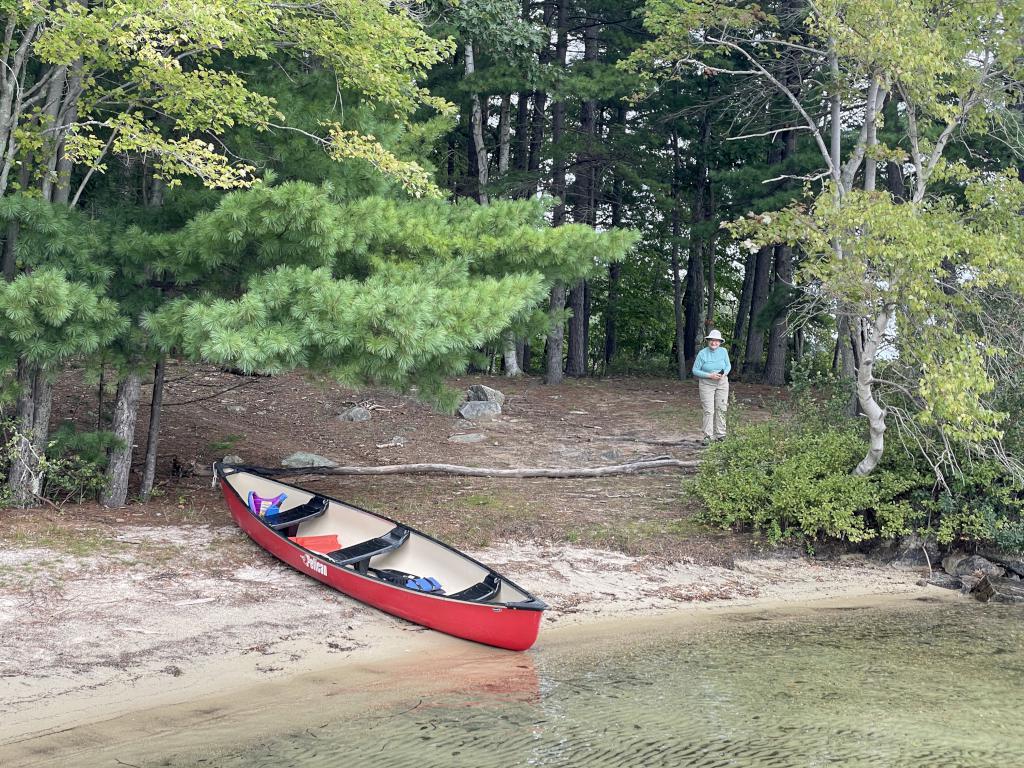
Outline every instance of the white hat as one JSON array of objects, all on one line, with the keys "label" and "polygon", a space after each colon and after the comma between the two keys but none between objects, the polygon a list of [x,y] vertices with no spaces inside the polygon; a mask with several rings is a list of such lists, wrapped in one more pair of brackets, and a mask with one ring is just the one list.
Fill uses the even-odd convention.
[{"label": "white hat", "polygon": [[705,338],[705,340],[713,340],[724,341],[721,332],[716,329],[710,331],[708,335]]}]

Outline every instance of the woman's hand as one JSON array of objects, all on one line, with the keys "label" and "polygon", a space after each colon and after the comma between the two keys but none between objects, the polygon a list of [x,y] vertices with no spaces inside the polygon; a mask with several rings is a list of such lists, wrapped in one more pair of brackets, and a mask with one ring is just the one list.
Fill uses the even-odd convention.
[{"label": "woman's hand", "polygon": [[713,380],[717,381],[723,378],[723,375],[719,373],[714,373],[709,375],[709,378]]}]

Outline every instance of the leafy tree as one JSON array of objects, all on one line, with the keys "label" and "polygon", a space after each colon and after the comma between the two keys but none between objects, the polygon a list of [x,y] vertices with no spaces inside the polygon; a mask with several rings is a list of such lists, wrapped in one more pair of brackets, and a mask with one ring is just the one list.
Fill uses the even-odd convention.
[{"label": "leafy tree", "polygon": [[[287,130],[287,119],[273,98],[247,83],[247,65],[274,57],[330,71],[341,88],[354,88],[401,121],[423,106],[445,110],[446,104],[424,92],[415,82],[447,49],[447,44],[428,37],[406,10],[381,3],[360,3],[343,0],[312,4],[278,4],[257,0],[232,0],[203,4],[134,0],[116,3],[3,3],[6,24],[0,71],[0,198],[19,191],[59,205],[79,206],[92,180],[108,169],[112,156],[145,157],[154,186],[174,186],[182,176],[196,177],[209,187],[242,188],[253,185],[255,168],[232,157],[214,142],[238,124],[260,130]],[[424,169],[389,152],[373,138],[337,121],[327,121],[306,136],[338,159],[355,157],[394,177],[413,195],[437,193]],[[3,253],[3,274],[8,283],[32,268],[30,248],[20,245],[25,229],[33,226],[26,207],[10,209]],[[20,433],[45,436],[50,407],[49,386],[21,386],[18,409]],[[50,380],[60,358],[43,360],[36,349],[21,348],[18,368],[25,381]],[[14,463],[10,479],[14,503],[28,504],[37,488],[26,483],[37,460],[27,453]],[[122,496],[127,455],[110,464],[117,481],[110,500],[117,503]],[[138,394],[138,374],[128,359],[126,399]],[[135,416],[125,416],[121,443],[130,447]],[[127,299],[127,281],[120,280],[111,294]],[[130,316],[131,301],[121,307]],[[152,285],[139,285],[152,296]]]},{"label": "leafy tree", "polygon": [[[950,3],[849,0],[764,6],[745,2],[687,2],[683,0],[651,0],[645,22],[658,37],[642,53],[643,60],[672,62],[677,71],[686,70],[752,79],[782,95],[792,108],[794,124],[807,133],[819,150],[822,171],[806,179],[811,185],[824,180],[811,203],[782,215],[762,215],[737,228],[765,245],[783,240],[801,245],[811,262],[801,275],[809,297],[825,299],[840,319],[840,339],[849,332],[855,364],[858,402],[870,425],[870,448],[854,472],[870,474],[883,454],[887,412],[876,397],[881,385],[875,370],[880,350],[898,333],[899,363],[916,357],[922,361],[911,391],[923,404],[917,420],[939,427],[948,438],[977,444],[997,436],[996,418],[981,400],[988,388],[982,362],[995,350],[978,347],[960,324],[945,325],[974,289],[994,285],[1016,288],[1019,255],[1005,247],[1014,230],[1006,213],[1019,210],[1017,181],[999,174],[997,194],[983,201],[977,192],[953,196],[941,187],[942,181],[969,181],[967,169],[950,170],[942,158],[952,138],[1016,118],[1012,108],[1020,99],[1021,39],[1009,31],[1020,27],[1024,6],[1017,2]],[[804,64],[819,72],[825,88],[796,91],[773,71],[776,58],[793,49],[799,52]],[[885,173],[899,173],[909,165],[907,202],[901,205],[876,187],[880,162],[889,159]],[[892,147],[881,142],[878,131],[888,97],[900,99],[900,141]],[[792,11],[801,14],[804,32],[798,39],[786,34],[779,18]],[[844,153],[844,121],[860,125]],[[830,113],[824,122],[816,109],[825,96]],[[722,65],[722,54],[734,55],[743,66]],[[939,232],[947,236],[945,247],[927,234]]]}]

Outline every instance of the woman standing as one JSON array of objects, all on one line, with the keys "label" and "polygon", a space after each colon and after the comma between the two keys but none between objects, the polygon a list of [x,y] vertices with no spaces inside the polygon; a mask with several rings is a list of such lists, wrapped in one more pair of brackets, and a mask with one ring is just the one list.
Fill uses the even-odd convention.
[{"label": "woman standing", "polygon": [[693,375],[698,378],[700,399],[703,411],[703,445],[708,445],[711,441],[724,439],[726,435],[726,416],[729,388],[728,377],[731,367],[728,352],[723,345],[723,338],[719,330],[712,330],[705,338],[708,345],[697,354],[692,370]]}]

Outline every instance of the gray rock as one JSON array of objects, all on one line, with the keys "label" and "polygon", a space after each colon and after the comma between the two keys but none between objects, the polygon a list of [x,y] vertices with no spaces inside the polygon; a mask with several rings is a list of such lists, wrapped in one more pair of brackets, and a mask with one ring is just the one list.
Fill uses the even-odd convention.
[{"label": "gray rock", "polygon": [[962,552],[951,552],[942,559],[942,567],[947,573],[952,575],[955,574],[958,564],[962,561],[967,559],[968,555]]},{"label": "gray rock", "polygon": [[360,406],[354,406],[337,415],[337,419],[342,421],[351,422],[364,422],[371,419],[371,413],[367,408]]},{"label": "gray rock", "polygon": [[458,415],[464,419],[471,420],[493,419],[501,414],[501,407],[499,403],[491,401],[467,401],[460,406],[458,410]]},{"label": "gray rock", "polygon": [[404,446],[407,442],[406,438],[402,436],[394,436],[387,443],[376,444],[376,448],[395,448]]},{"label": "gray rock", "polygon": [[1002,566],[1009,572],[1008,575],[1015,574],[1018,576],[1024,576],[1024,559],[1012,556],[994,549],[985,548],[979,550],[979,554],[991,561],[997,563]]},{"label": "gray rock", "polygon": [[968,575],[975,576],[992,576],[1001,577],[1005,575],[1005,569],[998,565],[976,554],[959,561],[956,565],[951,575],[963,577]]},{"label": "gray rock", "polygon": [[243,413],[247,411],[247,407],[240,405],[229,405],[225,407],[227,411],[235,413]]},{"label": "gray rock", "polygon": [[917,582],[919,586],[927,586],[929,585],[947,589],[956,590],[961,589],[962,583],[960,579],[940,571],[935,571],[927,579],[923,579]]},{"label": "gray rock", "polygon": [[226,464],[239,465],[245,463],[242,457],[234,454],[223,456],[222,463]]},{"label": "gray rock", "polygon": [[934,539],[925,539],[916,534],[911,534],[894,541],[888,542],[881,546],[878,552],[883,561],[894,567],[900,568],[937,567],[941,557],[941,553],[937,543]]},{"label": "gray rock", "polygon": [[958,578],[962,583],[961,590],[964,594],[970,594],[975,588],[985,577],[980,574],[964,574]]},{"label": "gray rock", "polygon": [[467,444],[480,442],[486,439],[486,435],[479,433],[466,433],[453,435],[448,438],[449,442],[454,443]]},{"label": "gray rock", "polygon": [[282,466],[291,468],[308,467],[337,467],[337,463],[327,458],[311,453],[299,451],[292,454],[285,458],[281,462]]},{"label": "gray rock", "polygon": [[484,385],[476,384],[469,387],[466,397],[468,401],[475,401],[494,402],[501,406],[504,404],[505,396],[502,392]]}]

